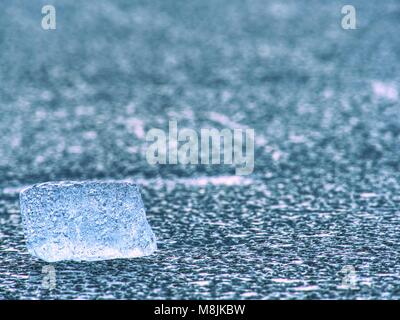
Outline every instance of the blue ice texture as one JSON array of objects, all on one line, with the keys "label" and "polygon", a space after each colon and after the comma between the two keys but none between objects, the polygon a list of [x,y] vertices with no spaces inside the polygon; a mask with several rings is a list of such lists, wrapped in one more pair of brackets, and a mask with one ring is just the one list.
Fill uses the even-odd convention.
[{"label": "blue ice texture", "polygon": [[157,249],[156,238],[147,220],[144,207],[138,186],[130,182],[108,182],[88,181],[84,182],[63,181],[61,182],[50,182],[34,185],[21,191],[20,196],[20,206],[27,247],[30,254],[48,262],[53,262],[65,260],[85,261],[138,257],[150,255]]}]

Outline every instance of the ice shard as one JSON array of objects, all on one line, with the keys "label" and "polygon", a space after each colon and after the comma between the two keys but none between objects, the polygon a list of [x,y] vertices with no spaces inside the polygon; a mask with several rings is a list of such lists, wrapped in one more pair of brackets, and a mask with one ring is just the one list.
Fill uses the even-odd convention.
[{"label": "ice shard", "polygon": [[20,194],[20,202],[21,212],[28,250],[31,254],[46,261],[51,262],[66,260],[97,260],[121,258],[130,258],[150,255],[157,249],[155,236],[147,221],[144,207],[138,186],[134,183],[124,182],[104,182],[90,181],[84,182],[65,181],[61,182],[50,182],[34,185],[23,190]]}]

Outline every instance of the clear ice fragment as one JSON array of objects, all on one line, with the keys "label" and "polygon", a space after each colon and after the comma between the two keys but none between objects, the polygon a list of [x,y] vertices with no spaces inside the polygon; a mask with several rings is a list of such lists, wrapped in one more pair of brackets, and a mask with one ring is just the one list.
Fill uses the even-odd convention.
[{"label": "clear ice fragment", "polygon": [[128,182],[99,182],[93,181],[81,182],[65,181],[38,184],[25,189],[20,194],[20,203],[22,219],[29,253],[48,262],[52,262],[64,260],[97,260],[121,258],[130,258],[150,255],[157,249],[155,236],[146,218],[145,211],[138,186]]}]

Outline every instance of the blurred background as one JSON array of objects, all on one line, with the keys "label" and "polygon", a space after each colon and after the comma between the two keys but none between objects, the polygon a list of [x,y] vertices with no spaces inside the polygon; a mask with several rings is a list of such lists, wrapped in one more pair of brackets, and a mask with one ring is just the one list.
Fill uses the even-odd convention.
[{"label": "blurred background", "polygon": [[[400,3],[394,0],[378,1],[305,1],[229,0],[88,1],[84,2],[58,1],[5,1],[0,15],[0,298],[127,298],[131,299],[174,298],[218,299],[305,298],[398,298],[400,294],[399,262],[400,193],[399,164],[400,121],[399,114]],[[23,187],[34,183],[66,179],[132,179],[141,183],[148,218],[159,241],[159,253],[146,258],[88,263],[56,263],[57,287],[52,292],[41,288],[43,262],[27,255],[19,214],[18,193]],[[168,120],[177,120],[179,128],[251,128],[255,130],[255,167],[253,175],[242,178],[234,176],[234,167],[226,165],[198,166],[167,165],[151,166],[146,162],[146,132],[152,128],[168,129]],[[346,3],[356,7],[357,30],[343,30],[341,9]],[[41,8],[47,4],[55,5],[57,30],[43,30]],[[346,265],[355,269],[356,288],[346,288]]]}]

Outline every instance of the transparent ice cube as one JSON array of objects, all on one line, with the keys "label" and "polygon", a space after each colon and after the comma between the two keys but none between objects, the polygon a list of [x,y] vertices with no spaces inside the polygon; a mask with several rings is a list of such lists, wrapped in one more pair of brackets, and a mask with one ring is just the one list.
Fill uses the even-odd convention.
[{"label": "transparent ice cube", "polygon": [[26,237],[28,251],[35,256],[49,262],[65,260],[96,260],[139,257],[152,254],[157,248],[155,236],[146,218],[145,211],[138,186],[128,182],[102,182],[90,181],[84,182],[65,181],[38,184],[25,189],[20,194],[20,203],[22,220]]}]

